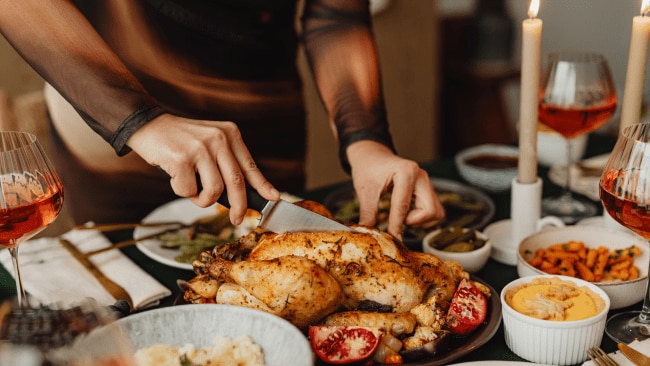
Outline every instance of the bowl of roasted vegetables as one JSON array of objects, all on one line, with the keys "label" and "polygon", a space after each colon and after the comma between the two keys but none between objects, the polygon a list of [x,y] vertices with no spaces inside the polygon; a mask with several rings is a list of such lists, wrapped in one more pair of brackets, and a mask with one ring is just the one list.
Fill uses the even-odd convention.
[{"label": "bowl of roasted vegetables", "polygon": [[[472,229],[482,229],[491,221],[495,213],[495,205],[491,198],[481,191],[475,188],[450,180],[435,177],[431,177],[431,181],[444,208],[446,214],[445,218],[433,227],[427,229],[405,226],[403,232],[403,243],[410,249],[420,251],[424,236],[428,233],[444,227],[462,227]],[[326,197],[323,203],[332,213],[336,219],[342,222],[357,223],[359,216],[359,202],[351,184],[346,184]],[[386,193],[380,198],[377,222],[377,228],[385,231],[390,207],[390,193]]]},{"label": "bowl of roasted vegetables", "polygon": [[649,257],[646,240],[637,235],[612,229],[589,226],[577,225],[558,228],[548,228],[527,237],[519,244],[517,270],[520,277],[545,274],[560,275],[578,278],[594,284],[605,291],[611,300],[611,308],[616,309],[632,305],[642,300],[644,295],[647,281]]}]

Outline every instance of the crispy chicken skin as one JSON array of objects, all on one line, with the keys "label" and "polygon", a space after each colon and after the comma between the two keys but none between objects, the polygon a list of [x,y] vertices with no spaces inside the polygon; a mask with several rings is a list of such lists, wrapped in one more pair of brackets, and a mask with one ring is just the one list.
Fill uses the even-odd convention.
[{"label": "crispy chicken skin", "polygon": [[377,229],[352,224],[353,232],[298,232],[278,234],[257,229],[233,243],[203,253],[193,264],[196,277],[188,282],[184,298],[190,302],[211,302],[231,304],[255,308],[283,317],[301,328],[316,324],[369,326],[380,328],[404,340],[405,349],[417,348],[439,336],[438,332],[444,328],[446,310],[460,280],[470,276],[457,262],[442,260],[434,255],[410,251],[399,241]]},{"label": "crispy chicken skin", "polygon": [[267,260],[251,260],[236,262],[217,259],[211,264],[210,271],[212,277],[223,283],[219,288],[216,295],[216,302],[252,307],[272,313],[288,320],[300,328],[313,324],[339,308],[344,300],[344,296],[338,282],[324,270],[313,262],[303,257],[293,256],[285,256]]}]

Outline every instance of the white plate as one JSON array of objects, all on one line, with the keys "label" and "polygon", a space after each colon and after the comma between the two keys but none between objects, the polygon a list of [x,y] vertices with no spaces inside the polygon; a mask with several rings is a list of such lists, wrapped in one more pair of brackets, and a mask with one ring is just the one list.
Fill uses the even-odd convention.
[{"label": "white plate", "polygon": [[[199,207],[186,198],[180,198],[160,206],[147,215],[142,221],[144,223],[167,222],[180,222],[189,224],[200,218],[216,214],[219,203],[206,208]],[[140,240],[136,245],[139,250],[152,259],[164,264],[181,269],[193,270],[191,263],[178,262],[175,258],[182,252],[178,249],[173,249],[161,247],[162,241],[155,239]],[[247,234],[258,225],[259,219],[253,215],[247,215],[242,223],[235,228],[235,236],[239,237]],[[133,237],[137,240],[146,236],[161,232],[170,227],[145,227],[139,226],[134,229]],[[287,193],[282,193],[281,198],[289,202],[295,202],[301,200],[301,198]]]},{"label": "white plate", "polygon": [[[217,209],[214,205],[207,208],[202,208],[195,205],[188,199],[183,198],[172,201],[157,208],[144,218],[142,222],[147,223],[177,221],[188,224],[199,218],[211,215],[216,214]],[[136,244],[137,248],[149,257],[161,263],[174,267],[189,270],[193,269],[191,263],[184,263],[176,261],[175,257],[181,253],[179,249],[171,249],[161,247],[162,241],[157,239],[150,239],[140,241]],[[164,231],[166,227],[145,227],[139,226],[135,228],[133,235],[136,240],[155,233]]]},{"label": "white plate", "polygon": [[177,347],[190,343],[197,347],[209,346],[217,335],[232,338],[246,335],[252,337],[255,343],[261,346],[265,356],[265,364],[271,366],[283,366],[287,365],[304,366],[313,366],[313,355],[308,340],[299,329],[284,319],[262,311],[231,305],[201,304],[199,305],[186,305],[156,309],[130,315],[106,326],[93,331],[86,337],[79,340],[75,347],[83,353],[94,353],[94,356],[106,356],[105,345],[115,343],[116,337],[129,340],[135,350],[157,344],[166,344]]}]

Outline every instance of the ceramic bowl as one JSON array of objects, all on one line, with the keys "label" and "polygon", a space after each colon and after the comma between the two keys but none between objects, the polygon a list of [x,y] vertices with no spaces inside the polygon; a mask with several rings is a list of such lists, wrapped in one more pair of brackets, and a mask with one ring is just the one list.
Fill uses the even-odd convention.
[{"label": "ceramic bowl", "polygon": [[647,241],[636,234],[628,233],[613,229],[582,225],[577,225],[558,228],[549,228],[530,235],[521,242],[518,249],[518,254],[517,272],[520,277],[547,274],[527,262],[534,257],[537,250],[547,248],[551,245],[573,241],[582,241],[587,247],[594,248],[605,245],[609,250],[622,249],[635,245],[641,249],[641,254],[635,257],[634,265],[639,269],[639,278],[633,280],[612,282],[607,280],[593,283],[607,293],[611,301],[611,308],[616,309],[626,307],[641,301],[644,295],[648,278],[648,262],[650,258]]},{"label": "ceramic bowl", "polygon": [[488,237],[480,231],[466,228],[464,228],[462,232],[466,233],[473,230],[475,237],[486,241],[480,248],[465,252],[453,252],[434,248],[431,242],[445,229],[438,229],[427,234],[422,241],[422,250],[426,253],[432,254],[444,260],[453,260],[461,264],[465,270],[470,273],[475,273],[481,270],[485,265],[490,257],[491,249],[491,244]]},{"label": "ceramic bowl", "polygon": [[456,154],[455,159],[455,163],[459,173],[462,178],[471,184],[484,190],[494,193],[505,192],[511,188],[512,180],[517,176],[517,170],[518,148],[514,146],[490,144],[484,144],[465,149]]},{"label": "ceramic bowl", "polygon": [[177,347],[192,343],[196,348],[210,346],[217,335],[233,339],[239,336],[250,336],[256,344],[262,348],[266,365],[273,366],[297,365],[304,366],[313,366],[315,360],[309,342],[300,330],[286,320],[263,311],[238,306],[218,304],[192,304],[156,309],[130,315],[92,332],[77,341],[75,353],[81,358],[85,354],[94,359],[102,359],[109,350],[107,346],[118,341],[129,342],[134,350],[158,344],[164,344]]},{"label": "ceramic bowl", "polygon": [[[548,275],[544,276],[531,276],[520,278],[507,284],[503,289],[500,295],[502,306],[503,322],[506,344],[517,355],[529,361],[540,364],[561,365],[568,365],[579,364],[587,359],[586,351],[593,346],[600,345],[604,332],[608,312],[610,308],[610,299],[602,289],[591,283],[572,277]],[[515,310],[507,300],[507,295],[519,287],[531,283],[536,279],[545,277],[552,278],[554,277],[562,281],[569,281],[578,287],[587,288],[594,294],[602,299],[599,310],[595,315],[584,319],[567,321],[545,320],[526,315]]]}]

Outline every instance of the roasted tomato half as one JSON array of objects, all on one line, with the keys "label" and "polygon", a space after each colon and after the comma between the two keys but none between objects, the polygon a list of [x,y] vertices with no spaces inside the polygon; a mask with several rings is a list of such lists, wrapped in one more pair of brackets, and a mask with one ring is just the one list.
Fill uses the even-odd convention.
[{"label": "roasted tomato half", "polygon": [[463,279],[457,288],[450,305],[447,316],[447,322],[449,329],[453,334],[461,336],[468,335],[484,322],[487,314],[487,301],[485,295],[469,280]]},{"label": "roasted tomato half", "polygon": [[334,364],[345,364],[364,360],[370,357],[376,349],[380,341],[383,332],[377,328],[350,326],[310,326],[308,331],[311,345],[313,350],[320,359],[327,363]]}]

